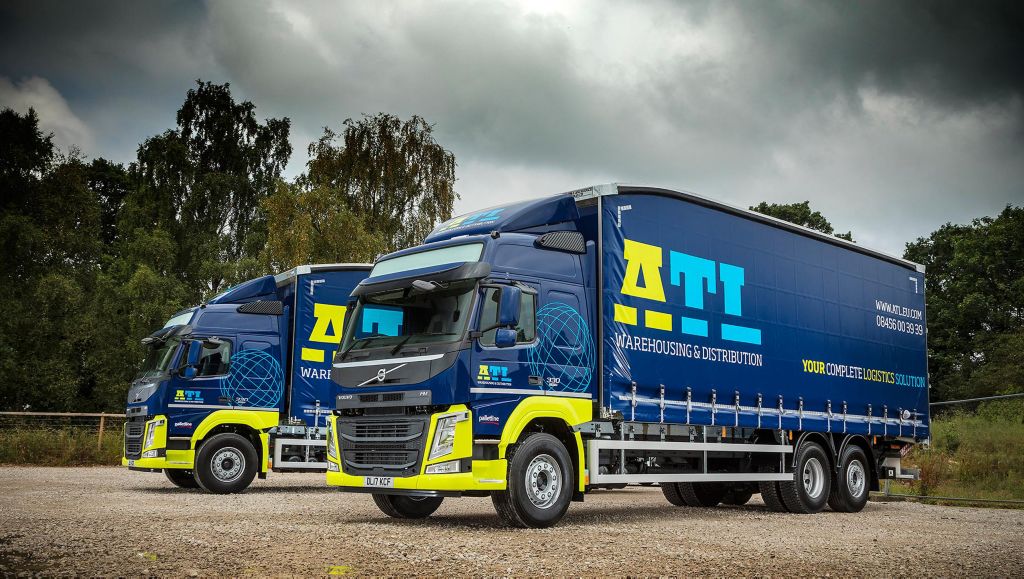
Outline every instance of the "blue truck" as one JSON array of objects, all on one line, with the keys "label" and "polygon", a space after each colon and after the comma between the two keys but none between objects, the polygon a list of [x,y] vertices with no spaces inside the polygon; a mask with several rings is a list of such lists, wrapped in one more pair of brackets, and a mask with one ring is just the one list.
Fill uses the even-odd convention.
[{"label": "blue truck", "polygon": [[349,295],[370,270],[367,264],[303,265],[275,276],[267,275],[237,285],[201,305],[174,314],[162,328],[143,340],[148,353],[128,392],[122,464],[132,470],[162,472],[173,485],[216,493],[230,493],[244,491],[256,476],[264,478],[269,470],[323,472],[326,468],[326,423],[339,389],[331,380],[331,362],[343,334]]},{"label": "blue truck", "polygon": [[485,210],[443,222],[418,246],[381,257],[352,294],[350,323],[333,362],[332,379],[341,386],[329,429],[327,483],[345,491],[368,493],[387,516],[408,518],[430,516],[446,497],[489,495],[501,519],[515,527],[552,526],[590,490],[634,484],[658,484],[671,506],[743,504],[758,492],[770,510],[803,513],[861,510],[880,480],[915,476],[899,464],[903,452],[929,436],[924,267],[834,237],[685,192],[611,184]]}]

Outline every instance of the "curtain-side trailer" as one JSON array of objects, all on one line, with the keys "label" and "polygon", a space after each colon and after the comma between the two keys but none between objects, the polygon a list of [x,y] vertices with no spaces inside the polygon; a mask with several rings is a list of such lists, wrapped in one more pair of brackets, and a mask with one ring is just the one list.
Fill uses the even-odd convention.
[{"label": "curtain-side trailer", "polygon": [[659,483],[669,503],[682,507],[745,502],[758,492],[771,510],[807,513],[823,510],[859,511],[880,479],[913,476],[900,468],[901,451],[929,436],[923,267],[828,235],[686,193],[646,187],[606,185],[481,211],[442,223],[419,246],[383,256],[353,293],[352,318],[333,365],[332,378],[341,386],[328,440],[328,483],[347,491],[370,493],[383,512],[395,517],[428,517],[446,497],[490,495],[500,516],[512,526],[552,526],[589,490],[635,483]]}]

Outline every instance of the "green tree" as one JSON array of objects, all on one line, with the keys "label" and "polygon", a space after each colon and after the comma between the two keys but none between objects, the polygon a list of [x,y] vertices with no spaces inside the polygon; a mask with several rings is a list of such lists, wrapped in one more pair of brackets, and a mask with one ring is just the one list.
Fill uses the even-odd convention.
[{"label": "green tree", "polygon": [[968,225],[946,224],[928,236],[907,244],[905,257],[926,266],[926,291],[930,372],[934,399],[941,400],[1000,393],[1024,391],[1019,345],[1024,344],[1024,208],[1008,206],[998,216],[975,219]]},{"label": "green tree", "polygon": [[52,145],[52,137],[41,132],[34,110],[22,116],[8,109],[0,112],[0,181],[6,189],[0,215],[0,241],[4,249],[0,274],[5,290],[5,314],[0,320],[0,399],[5,407],[45,409],[89,406],[93,401],[95,375],[87,362],[87,353],[92,344],[90,299],[102,255],[101,210],[98,198],[86,185],[88,166],[74,154],[58,155]]},{"label": "green tree", "polygon": [[432,126],[417,115],[404,122],[394,115],[381,113],[356,120],[346,119],[341,136],[326,127],[322,137],[309,146],[308,172],[297,181],[307,191],[323,188],[363,219],[366,229],[382,237],[385,252],[419,244],[438,222],[450,218],[454,203],[458,196],[454,189],[456,163],[453,154],[435,141]]},{"label": "green tree", "polygon": [[781,204],[762,202],[757,205],[748,208],[753,211],[805,227],[849,241],[853,241],[852,232],[840,233],[835,233],[833,225],[819,212],[811,210],[808,200],[800,203]]},{"label": "green tree", "polygon": [[324,186],[317,186],[307,189],[281,181],[274,195],[264,200],[263,206],[266,212],[270,234],[263,258],[270,271],[282,271],[301,264],[310,263],[369,262],[384,250],[383,237],[368,232],[363,219],[337,198],[335,191]]},{"label": "green tree", "polygon": [[262,124],[256,119],[254,103],[234,101],[229,86],[197,81],[197,87],[188,91],[185,101],[177,115],[177,128],[146,140],[139,148],[136,172],[139,185],[127,197],[120,229],[147,236],[139,230],[162,230],[177,240],[173,273],[185,281],[196,301],[219,290],[258,268],[258,257],[267,240],[266,222],[260,203],[272,194],[291,153],[288,119],[270,119]]}]

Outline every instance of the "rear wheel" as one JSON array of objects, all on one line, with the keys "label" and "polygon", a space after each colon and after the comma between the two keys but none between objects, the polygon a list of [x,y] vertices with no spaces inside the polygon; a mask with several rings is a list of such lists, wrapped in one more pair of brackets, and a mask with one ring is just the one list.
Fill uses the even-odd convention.
[{"label": "rear wheel", "polygon": [[795,461],[796,465],[794,481],[779,482],[779,489],[782,500],[791,512],[808,514],[820,512],[826,504],[830,493],[832,476],[830,470],[830,462],[825,451],[819,444],[812,442],[804,442],[797,451]]},{"label": "rear wheel", "polygon": [[214,436],[203,443],[196,454],[194,476],[196,481],[203,489],[216,494],[238,493],[246,489],[252,481],[258,470],[258,454],[250,441],[243,436],[233,433],[222,433]]},{"label": "rear wheel", "polygon": [[373,494],[372,497],[375,503],[384,514],[394,518],[417,519],[426,518],[435,512],[443,502],[443,497],[421,497],[394,495]]},{"label": "rear wheel", "polygon": [[722,500],[727,490],[724,484],[715,482],[693,482],[691,483],[678,483],[678,490],[687,505],[694,507],[713,507],[718,505]]},{"label": "rear wheel", "polygon": [[540,528],[553,526],[563,517],[571,501],[575,484],[572,461],[564,445],[554,436],[544,433],[535,433],[529,435],[513,447],[508,456],[508,477],[507,490],[492,492],[491,497],[496,510],[503,521],[512,526]]},{"label": "rear wheel", "polygon": [[684,506],[688,506],[686,502],[680,494],[677,483],[665,482],[667,483],[661,483],[661,489],[666,499],[673,505],[681,507]]},{"label": "rear wheel", "polygon": [[759,488],[762,499],[769,510],[775,512],[788,512],[788,509],[782,500],[778,481],[760,481]]},{"label": "rear wheel", "polygon": [[724,504],[741,506],[744,505],[752,498],[753,492],[752,488],[746,486],[729,488],[723,497],[721,502]]},{"label": "rear wheel", "polygon": [[196,481],[192,470],[178,469],[164,469],[164,473],[167,479],[176,486],[182,488],[193,489],[199,486]]},{"label": "rear wheel", "polygon": [[868,500],[870,478],[867,458],[863,450],[857,446],[849,445],[843,451],[840,458],[840,468],[838,472],[831,492],[827,501],[833,511],[842,512],[858,512],[863,509]]}]

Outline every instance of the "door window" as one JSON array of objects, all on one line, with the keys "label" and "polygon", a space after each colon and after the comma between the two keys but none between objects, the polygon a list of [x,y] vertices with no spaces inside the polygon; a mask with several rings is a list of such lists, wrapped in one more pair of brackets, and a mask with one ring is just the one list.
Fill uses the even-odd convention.
[{"label": "door window", "polygon": [[198,341],[193,341],[189,347],[198,347],[202,348],[196,368],[197,370],[196,376],[200,377],[226,375],[228,372],[230,361],[231,346],[230,342],[225,340],[212,347]]},{"label": "door window", "polygon": [[[532,293],[522,292],[521,297],[519,315],[519,323],[516,327],[518,344],[532,343],[536,335],[536,295]],[[497,323],[498,315],[498,302],[500,298],[500,292],[498,288],[486,288],[481,313],[479,327],[484,328],[490,327]],[[481,335],[480,342],[482,346],[494,347],[497,328],[492,328]]]}]

